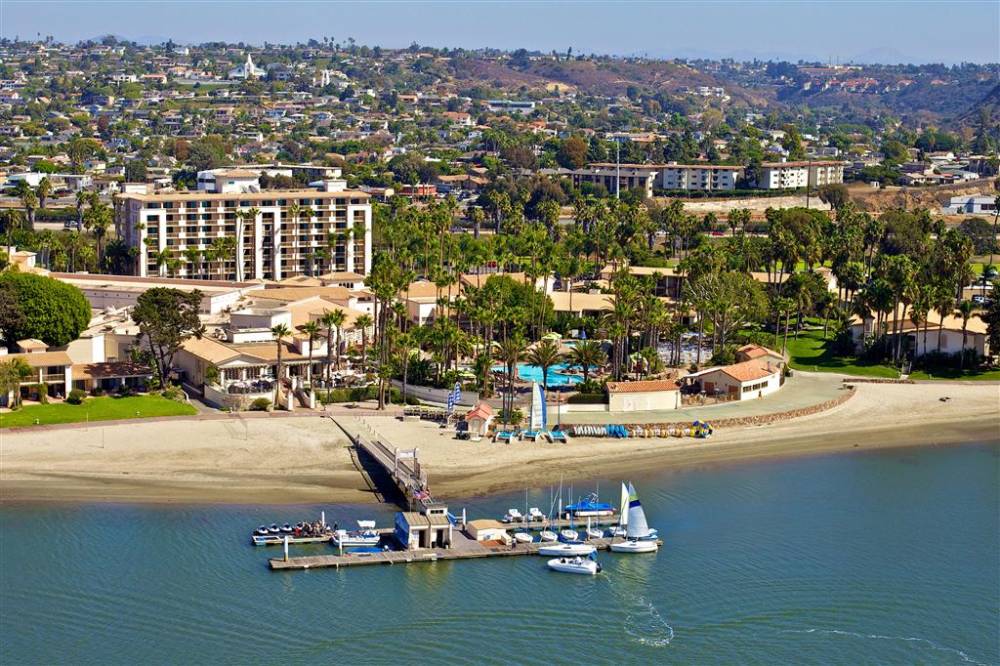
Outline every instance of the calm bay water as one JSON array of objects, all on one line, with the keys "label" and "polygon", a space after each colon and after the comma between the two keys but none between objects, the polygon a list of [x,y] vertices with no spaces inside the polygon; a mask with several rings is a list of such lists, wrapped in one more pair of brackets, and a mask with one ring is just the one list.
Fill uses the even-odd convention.
[{"label": "calm bay water", "polygon": [[[257,524],[314,517],[324,507],[330,521],[374,517],[388,525],[391,508],[365,506],[289,507],[6,506],[0,510],[0,661],[11,664],[204,663],[354,663],[466,661],[545,664],[563,662],[1000,664],[1000,444],[857,454],[634,476],[651,524],[659,528],[667,543],[656,556],[599,554],[605,573],[595,578],[548,573],[543,558],[525,557],[334,571],[270,572],[264,564],[281,549],[250,547],[247,534]],[[505,497],[451,502],[452,510],[467,507],[471,515],[501,515],[509,506],[524,508],[524,492]],[[548,508],[548,488],[531,490],[530,504]],[[297,547],[297,553],[329,552],[329,546]],[[593,489],[594,484],[576,485],[575,496]],[[600,483],[610,497],[617,479]]]}]

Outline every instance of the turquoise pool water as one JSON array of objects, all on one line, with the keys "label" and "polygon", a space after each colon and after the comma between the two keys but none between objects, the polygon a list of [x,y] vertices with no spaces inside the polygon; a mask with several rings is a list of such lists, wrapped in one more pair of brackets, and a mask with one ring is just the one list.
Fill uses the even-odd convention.
[{"label": "turquoise pool water", "polygon": [[[569,386],[582,383],[583,379],[582,375],[572,374],[565,372],[571,367],[567,364],[560,364],[549,367],[547,387]],[[542,383],[542,369],[538,366],[525,363],[517,364],[517,373],[519,378],[524,381]],[[497,366],[493,369],[504,373],[505,368],[502,366]]]}]

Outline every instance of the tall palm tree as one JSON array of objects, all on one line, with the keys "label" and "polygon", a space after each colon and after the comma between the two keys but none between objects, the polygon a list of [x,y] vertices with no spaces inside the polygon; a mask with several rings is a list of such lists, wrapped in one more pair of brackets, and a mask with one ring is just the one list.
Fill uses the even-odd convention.
[{"label": "tall palm tree", "polygon": [[283,340],[291,334],[290,329],[284,324],[277,324],[270,329],[271,333],[275,340],[277,356],[274,406],[278,407],[278,396],[281,388],[283,373]]},{"label": "tall palm tree", "polygon": [[330,382],[332,369],[332,358],[335,350],[336,354],[336,363],[338,370],[340,366],[340,344],[341,328],[346,320],[346,314],[343,310],[339,310],[325,311],[320,320],[321,324],[326,327],[327,334],[326,377],[328,383]]},{"label": "tall palm tree", "polygon": [[580,340],[571,349],[569,353],[569,360],[573,367],[580,367],[583,373],[584,383],[589,382],[589,375],[591,367],[602,367],[607,361],[607,355],[600,344],[594,340]]},{"label": "tall palm tree", "polygon": [[368,336],[368,329],[374,325],[374,320],[371,315],[366,313],[358,316],[355,322],[355,327],[361,329],[362,341],[362,371],[365,367],[367,358]]},{"label": "tall palm tree", "polygon": [[194,246],[188,246],[183,252],[185,260],[191,265],[191,272],[187,277],[194,277],[195,273],[200,273],[199,267],[203,255],[201,250]]},{"label": "tall palm tree", "polygon": [[937,352],[941,353],[943,327],[945,315],[952,311],[955,305],[955,299],[950,286],[941,284],[936,289],[933,300],[933,305],[938,314],[939,320],[937,343]]},{"label": "tall palm tree", "polygon": [[77,232],[81,231],[83,227],[85,208],[90,199],[89,194],[86,190],[80,190],[76,191],[76,203],[77,225]]},{"label": "tall palm tree", "polygon": [[37,195],[33,189],[24,181],[19,181],[16,191],[16,193],[20,199],[21,203],[29,229],[34,230],[35,212],[39,203]]},{"label": "tall palm tree", "polygon": [[308,355],[307,380],[312,389],[312,377],[313,355],[316,340],[321,330],[320,324],[315,321],[309,321],[300,327],[301,331],[308,335],[308,344],[309,348]]},{"label": "tall palm tree", "polygon": [[961,317],[962,321],[962,345],[960,359],[960,370],[964,370],[964,365],[967,337],[967,330],[968,322],[975,308],[974,302],[967,300],[962,300],[958,305],[955,314]]},{"label": "tall palm tree", "polygon": [[52,194],[52,184],[48,177],[43,177],[36,188],[36,193],[39,203],[39,208],[44,209],[46,201]]},{"label": "tall palm tree", "polygon": [[550,339],[544,339],[535,345],[527,354],[527,360],[542,369],[543,387],[548,388],[547,378],[550,368],[559,363],[562,357],[557,344]]},{"label": "tall palm tree", "polygon": [[498,359],[504,363],[507,376],[507,391],[503,401],[503,424],[507,424],[513,408],[514,398],[514,385],[517,363],[523,358],[526,345],[526,341],[520,333],[515,333],[499,343],[496,349]]},{"label": "tall palm tree", "polygon": [[95,197],[91,197],[91,203],[90,207],[84,214],[84,227],[94,235],[97,247],[97,258],[99,267],[103,267],[103,240],[113,222],[112,212],[110,207],[100,201]]}]

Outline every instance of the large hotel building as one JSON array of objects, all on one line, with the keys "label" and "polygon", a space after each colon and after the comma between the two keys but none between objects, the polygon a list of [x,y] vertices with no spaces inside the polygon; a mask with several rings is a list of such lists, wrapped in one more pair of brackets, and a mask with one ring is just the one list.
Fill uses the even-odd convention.
[{"label": "large hotel building", "polygon": [[[245,184],[256,179],[255,174],[241,170],[219,170],[216,175],[230,184],[195,191],[146,194],[128,192],[115,198],[116,232],[130,247],[138,249],[135,273],[140,276],[167,275],[171,267],[163,259],[167,254],[173,261],[172,272],[176,277],[239,280],[278,280],[299,275],[340,272],[368,275],[372,259],[372,209],[368,193],[344,189],[342,181],[323,181],[314,189],[262,190]],[[234,238],[227,252],[211,251],[216,238]],[[197,248],[199,256],[189,257],[188,248]]]}]

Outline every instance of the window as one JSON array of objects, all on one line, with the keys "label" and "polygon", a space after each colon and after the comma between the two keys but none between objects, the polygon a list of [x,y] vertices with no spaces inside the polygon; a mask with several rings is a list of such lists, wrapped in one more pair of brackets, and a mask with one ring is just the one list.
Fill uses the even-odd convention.
[{"label": "window", "polygon": [[163,208],[166,209],[171,209],[175,206],[173,206],[173,202],[166,202],[163,204]]}]

